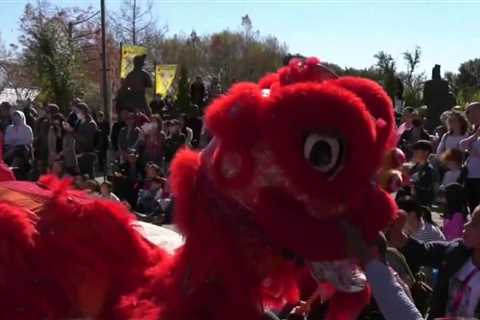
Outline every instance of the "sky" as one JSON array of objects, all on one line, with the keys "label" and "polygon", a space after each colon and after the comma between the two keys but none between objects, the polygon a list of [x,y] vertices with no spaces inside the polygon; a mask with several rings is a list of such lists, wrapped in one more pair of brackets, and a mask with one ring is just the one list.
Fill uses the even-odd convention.
[{"label": "sky", "polygon": [[[407,50],[412,51],[417,45],[421,47],[423,54],[419,71],[425,71],[429,78],[434,64],[440,64],[443,71],[457,71],[459,66],[463,62],[480,56],[480,0],[443,0],[431,1],[409,0],[385,0],[381,1],[345,0],[330,1],[312,0],[236,0],[197,0],[154,0],[152,13],[158,24],[168,26],[168,34],[183,33],[189,34],[193,29],[199,34],[206,34],[226,29],[235,30],[240,29],[241,17],[246,14],[250,16],[254,29],[265,35],[274,35],[282,42],[286,43],[291,53],[298,53],[308,56],[316,56],[321,60],[335,63],[343,67],[348,66],[359,68],[368,67],[375,63],[374,54],[381,50],[391,54],[396,59],[399,70],[405,70],[406,66],[402,58],[402,53]],[[0,0],[0,34],[5,44],[16,43],[19,35],[18,21],[28,0]],[[51,4],[68,7],[72,6],[99,8],[100,0],[51,0]],[[118,10],[121,0],[106,0],[106,7],[109,12]],[[146,0],[137,0],[140,5]]]}]

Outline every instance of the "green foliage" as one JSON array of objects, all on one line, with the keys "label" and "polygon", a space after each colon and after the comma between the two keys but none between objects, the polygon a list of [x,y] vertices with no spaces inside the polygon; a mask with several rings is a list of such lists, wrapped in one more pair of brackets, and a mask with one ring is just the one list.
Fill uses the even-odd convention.
[{"label": "green foliage", "polygon": [[462,103],[467,103],[473,101],[480,101],[479,93],[480,95],[480,58],[467,61],[461,64],[458,75],[456,77],[455,85],[458,89],[458,96]]},{"label": "green foliage", "polygon": [[188,73],[187,67],[183,64],[180,69],[180,75],[178,84],[177,95],[174,105],[174,111],[177,116],[182,113],[186,113],[188,114],[192,112],[190,100],[189,90]]},{"label": "green foliage", "polygon": [[400,77],[404,85],[403,98],[407,106],[418,107],[422,105],[423,91],[423,84],[425,80],[425,73],[416,74],[415,72],[419,64],[420,64],[422,52],[420,47],[416,46],[413,52],[406,51],[403,53],[403,57],[407,65],[407,73]]},{"label": "green foliage", "polygon": [[20,25],[22,33],[20,41],[23,46],[23,64],[31,71],[31,75],[40,88],[40,94],[39,99],[43,102],[55,102],[65,111],[74,96],[81,93],[82,89],[77,85],[79,81],[81,56],[79,50],[73,45],[66,28],[65,11],[60,11],[56,10],[53,14],[49,13],[45,4],[39,3],[39,7],[34,7],[29,4],[25,7],[24,15],[22,16]]},{"label": "green foliage", "polygon": [[394,60],[391,55],[384,52],[385,51],[381,51],[373,56],[377,59],[376,66],[380,71],[382,75],[382,79],[381,83],[385,89],[385,90],[392,99],[393,101],[396,91],[396,79],[395,75],[396,69],[396,64]]}]

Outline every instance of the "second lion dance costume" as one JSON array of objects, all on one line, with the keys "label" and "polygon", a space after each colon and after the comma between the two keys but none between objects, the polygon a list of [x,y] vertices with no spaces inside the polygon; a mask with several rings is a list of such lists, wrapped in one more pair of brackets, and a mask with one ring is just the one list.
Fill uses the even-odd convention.
[{"label": "second lion dance costume", "polygon": [[[359,229],[365,240],[370,241],[392,220],[395,210],[394,200],[376,183],[381,180],[392,186],[391,173],[398,163],[383,171],[382,165],[386,155],[395,145],[395,126],[391,101],[379,85],[366,79],[336,76],[321,65],[317,59],[312,58],[304,61],[296,60],[257,83],[238,83],[208,108],[204,119],[213,139],[207,148],[200,152],[186,149],[178,153],[172,165],[170,179],[175,199],[175,221],[184,238],[184,245],[171,253],[153,244],[140,234],[133,218],[122,204],[91,198],[81,192],[72,190],[68,183],[46,176],[36,183],[13,181],[4,167],[0,187],[0,319],[21,320],[87,318],[91,319],[196,320],[259,320],[266,308],[279,308],[286,303],[296,303],[298,299],[299,260],[306,261],[335,285],[328,273],[339,274],[332,266],[348,266],[344,238],[338,226],[339,219],[347,219]],[[354,319],[369,299],[369,288],[360,277],[351,290],[338,286],[331,299],[327,319]]]}]

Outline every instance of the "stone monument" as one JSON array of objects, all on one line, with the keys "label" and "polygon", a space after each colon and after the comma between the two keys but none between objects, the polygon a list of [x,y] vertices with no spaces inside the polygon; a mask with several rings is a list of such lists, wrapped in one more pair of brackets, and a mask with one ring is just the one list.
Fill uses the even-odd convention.
[{"label": "stone monument", "polygon": [[426,82],[424,86],[423,97],[424,104],[427,106],[427,119],[425,125],[425,129],[433,131],[440,123],[440,116],[443,112],[452,109],[456,104],[456,99],[450,90],[448,81],[441,78],[441,66],[437,64],[434,67],[432,71],[432,79]]},{"label": "stone monument", "polygon": [[122,84],[117,94],[116,101],[116,110],[118,115],[122,110],[126,109],[130,111],[138,111],[143,113],[148,116],[151,116],[151,111],[146,99],[146,89],[152,87],[152,81],[150,75],[143,70],[146,56],[144,55],[134,57],[134,68],[122,82]]}]

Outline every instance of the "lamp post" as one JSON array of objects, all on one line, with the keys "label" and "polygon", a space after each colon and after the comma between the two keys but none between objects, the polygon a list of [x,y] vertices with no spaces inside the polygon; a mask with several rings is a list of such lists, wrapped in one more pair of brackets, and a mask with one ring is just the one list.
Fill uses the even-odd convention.
[{"label": "lamp post", "polygon": [[102,64],[102,76],[103,98],[103,105],[105,117],[111,124],[111,111],[109,97],[109,93],[107,69],[106,41],[106,34],[105,11],[105,0],[101,0],[101,23],[102,45],[102,50],[101,54]]}]

